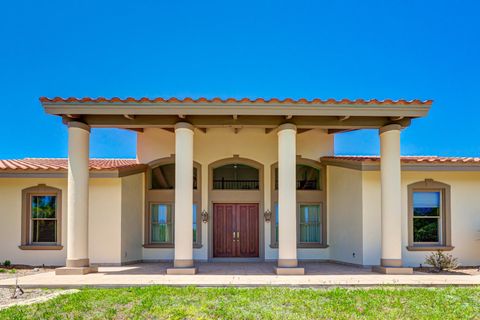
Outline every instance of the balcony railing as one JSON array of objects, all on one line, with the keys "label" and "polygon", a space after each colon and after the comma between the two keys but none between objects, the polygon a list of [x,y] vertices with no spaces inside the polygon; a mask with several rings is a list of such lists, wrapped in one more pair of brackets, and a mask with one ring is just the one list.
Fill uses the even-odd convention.
[{"label": "balcony railing", "polygon": [[258,190],[259,188],[259,180],[233,180],[222,179],[218,180],[213,180],[213,189],[222,190]]},{"label": "balcony railing", "polygon": [[[318,182],[317,180],[297,180],[296,183],[296,189],[299,190],[317,190],[319,189]],[[278,180],[276,180],[275,183],[275,190],[278,190]]]}]

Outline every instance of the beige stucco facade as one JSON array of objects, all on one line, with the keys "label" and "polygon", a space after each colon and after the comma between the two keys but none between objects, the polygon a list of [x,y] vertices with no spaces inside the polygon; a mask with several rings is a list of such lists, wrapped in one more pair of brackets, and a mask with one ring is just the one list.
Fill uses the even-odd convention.
[{"label": "beige stucco facade", "polygon": [[[0,214],[2,221],[0,228],[0,261],[9,260],[19,264],[64,265],[66,257],[68,199],[66,178],[30,177],[26,175],[18,178],[0,178]],[[326,167],[326,182],[327,248],[297,248],[296,252],[298,260],[330,260],[360,265],[378,265],[382,255],[381,216],[381,180],[379,167],[373,169],[349,168],[331,164]],[[88,248],[91,265],[116,265],[139,261],[173,261],[175,248],[144,248],[145,216],[145,198],[146,172],[120,177],[89,179]],[[401,236],[401,254],[404,266],[417,266],[423,262],[428,251],[408,251],[408,196],[407,187],[410,183],[431,179],[451,185],[451,217],[452,253],[464,265],[480,265],[480,236],[480,198],[476,196],[480,191],[480,172],[414,170],[410,168],[401,172],[401,226],[397,229]],[[193,137],[193,160],[201,165],[201,210],[212,212],[212,204],[209,197],[209,165],[220,160],[235,157],[252,160],[264,166],[262,171],[263,191],[259,206],[259,218],[263,220],[263,211],[273,210],[271,203],[271,166],[278,161],[278,137],[276,133],[265,134],[262,129],[244,129],[236,133],[227,127],[203,131],[195,130]],[[42,184],[62,190],[62,250],[23,250],[19,248],[21,223],[22,189]],[[161,129],[148,129],[138,135],[138,161],[146,163],[175,155],[175,134]],[[319,162],[321,157],[333,155],[333,137],[322,130],[312,130],[296,135],[297,156]],[[264,221],[261,240],[262,260],[275,260],[279,258],[278,248],[271,246],[271,224]],[[201,246],[192,248],[193,260],[209,260],[210,233],[208,223],[200,223],[201,233]]]},{"label": "beige stucco facade", "polygon": [[[195,261],[277,261],[277,274],[302,274],[306,271],[297,262],[304,260],[334,261],[363,266],[374,266],[379,272],[412,273],[412,268],[423,263],[427,254],[435,250],[449,251],[464,265],[480,265],[480,196],[480,165],[475,161],[465,162],[432,160],[426,164],[400,157],[401,133],[413,119],[427,115],[431,101],[336,101],[306,100],[279,102],[274,101],[230,100],[221,103],[217,100],[120,100],[100,101],[56,98],[42,100],[46,111],[62,117],[69,130],[69,166],[48,168],[38,160],[31,170],[21,160],[15,169],[8,161],[5,171],[0,166],[0,261],[9,260],[16,264],[67,266],[57,270],[57,274],[83,274],[96,271],[96,265],[117,265],[143,261],[170,261],[169,274],[195,274]],[[137,160],[113,165],[106,160],[97,165],[89,156],[90,127],[115,127],[133,130],[137,133]],[[413,242],[412,190],[436,190],[440,188],[439,242]],[[336,133],[373,127],[379,130],[380,157],[375,159],[335,157],[334,142]],[[31,198],[34,192],[57,194],[57,241],[29,243],[33,223]],[[228,166],[252,169],[242,177],[214,179],[215,169],[227,170]],[[238,183],[241,179],[242,187],[224,188],[223,183]],[[299,172],[306,176],[299,181]]]},{"label": "beige stucco facade", "polygon": [[[23,177],[21,178],[0,178],[0,216],[2,220],[0,227],[0,261],[10,260],[14,264],[39,265],[60,266],[65,265],[67,236],[67,218],[65,214],[67,210],[67,178],[33,178]],[[119,265],[126,262],[142,260],[141,244],[143,204],[143,173],[127,177],[119,178],[90,178],[89,189],[88,242],[90,259],[92,264],[98,264]],[[59,250],[23,250],[19,248],[20,240],[22,201],[22,190],[40,184],[45,184],[62,190],[62,216],[61,227],[64,231],[60,242],[63,247]]]}]

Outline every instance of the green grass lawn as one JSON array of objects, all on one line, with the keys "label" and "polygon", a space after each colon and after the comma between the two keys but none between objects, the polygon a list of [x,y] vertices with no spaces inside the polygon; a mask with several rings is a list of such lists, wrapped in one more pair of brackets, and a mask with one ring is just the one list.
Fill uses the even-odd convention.
[{"label": "green grass lawn", "polygon": [[370,318],[382,319],[480,319],[480,288],[402,288],[398,289],[388,288],[364,289],[309,289],[263,288],[250,289],[234,288],[180,288],[153,286],[154,287],[111,289],[86,289],[74,294],[61,296],[41,304],[13,307],[0,312],[0,319],[178,319],[335,319]]}]

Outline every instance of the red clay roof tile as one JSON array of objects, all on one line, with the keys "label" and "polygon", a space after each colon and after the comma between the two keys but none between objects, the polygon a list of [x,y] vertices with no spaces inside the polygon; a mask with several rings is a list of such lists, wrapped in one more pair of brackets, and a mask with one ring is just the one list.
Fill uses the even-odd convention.
[{"label": "red clay roof tile", "polygon": [[277,98],[266,99],[262,98],[251,99],[249,98],[228,98],[224,99],[217,97],[210,99],[202,97],[196,99],[188,97],[182,99],[173,97],[167,99],[162,97],[152,98],[145,97],[139,98],[128,97],[124,99],[117,97],[108,98],[102,97],[95,98],[87,97],[82,98],[68,97],[69,98],[55,97],[51,98],[45,97],[40,97],[40,103],[183,103],[187,104],[192,103],[213,103],[236,104],[240,103],[277,104],[328,104],[351,105],[431,105],[434,100],[426,100],[422,101],[417,99],[413,100],[406,100],[402,99],[398,100],[387,99],[383,100],[371,99],[372,100],[357,99],[353,100],[349,99],[343,99],[339,100],[333,99],[321,99],[317,98],[309,100],[304,98],[296,99],[288,98],[281,100]]},{"label": "red clay roof tile", "polygon": [[[422,163],[426,162],[431,163],[439,163],[443,164],[448,163],[474,164],[480,164],[480,158],[476,157],[451,157],[429,156],[401,156],[401,163]],[[326,156],[321,158],[324,160],[336,160],[354,162],[380,162],[380,156]]]},{"label": "red clay roof tile", "polygon": [[[68,170],[68,159],[64,158],[25,158],[23,159],[18,159],[0,160],[0,171],[5,170],[38,170],[57,171]],[[90,159],[89,169],[93,171],[112,170],[128,168],[134,167],[139,165],[136,159]]]}]

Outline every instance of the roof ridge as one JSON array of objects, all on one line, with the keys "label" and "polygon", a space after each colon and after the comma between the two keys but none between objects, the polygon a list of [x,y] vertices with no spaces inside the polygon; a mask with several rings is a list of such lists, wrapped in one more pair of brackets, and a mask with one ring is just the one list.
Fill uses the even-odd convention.
[{"label": "roof ridge", "polygon": [[123,98],[115,97],[105,98],[107,97],[84,97],[80,98],[74,97],[50,97],[43,96],[39,98],[41,103],[133,103],[131,102],[140,103],[226,103],[262,103],[271,104],[275,103],[280,104],[357,104],[361,105],[366,104],[378,105],[387,104],[412,105],[410,104],[423,105],[431,105],[434,101],[430,99],[425,100],[415,99],[385,99],[381,100],[377,99],[361,99],[363,98],[349,99],[345,98],[341,99],[327,98],[329,99],[311,98],[299,98],[295,99],[291,98],[260,98],[262,97],[252,98],[244,97],[240,98],[226,97],[228,98],[215,97],[211,98],[201,97],[196,98],[188,97],[179,98],[177,97],[153,97],[155,98],[142,97],[138,98],[130,97]]}]

